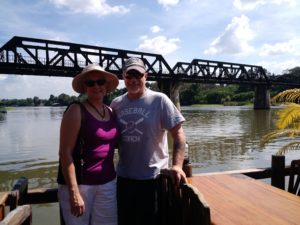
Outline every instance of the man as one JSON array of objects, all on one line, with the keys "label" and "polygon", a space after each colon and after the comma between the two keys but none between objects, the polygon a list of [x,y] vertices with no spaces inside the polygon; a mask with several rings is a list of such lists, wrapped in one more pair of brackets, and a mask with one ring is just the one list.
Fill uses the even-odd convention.
[{"label": "man", "polygon": [[117,167],[117,189],[119,225],[145,225],[149,224],[158,225],[160,220],[158,199],[160,183],[159,182],[159,176],[164,169],[168,168],[169,157],[168,150],[167,131],[169,131],[173,140],[173,156],[172,165],[168,172],[170,174],[175,185],[179,185],[180,182],[186,182],[186,176],[182,169],[186,139],[181,125],[185,120],[179,111],[171,101],[165,94],[148,89],[145,85],[147,77],[146,69],[142,60],[138,58],[130,58],[125,61],[123,69],[123,78],[128,92],[123,95],[118,97],[112,101],[111,106],[116,113],[121,135],[121,140],[119,148],[119,161]]}]

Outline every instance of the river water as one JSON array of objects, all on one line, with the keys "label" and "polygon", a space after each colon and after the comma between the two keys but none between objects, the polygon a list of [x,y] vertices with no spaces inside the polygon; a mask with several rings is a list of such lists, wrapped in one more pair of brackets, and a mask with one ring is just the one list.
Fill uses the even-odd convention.
[{"label": "river water", "polygon": [[[262,148],[258,145],[262,135],[275,129],[274,124],[278,108],[273,108],[270,110],[254,110],[250,107],[198,106],[200,107],[182,107],[182,112],[187,121],[183,124],[189,146],[189,158],[193,168],[193,173],[212,172],[239,169],[270,167],[271,163],[271,155],[276,153],[281,146],[291,141],[290,138],[283,138]],[[5,114],[0,116],[0,191],[10,191],[14,183],[20,176],[26,176],[29,180],[29,188],[51,188],[56,187],[56,179],[58,155],[59,127],[64,107],[18,107]],[[33,207],[33,225],[42,224],[58,224],[59,216],[57,204],[42,204]],[[300,152],[289,152],[286,156],[286,164],[289,164],[292,159],[299,158]]]}]

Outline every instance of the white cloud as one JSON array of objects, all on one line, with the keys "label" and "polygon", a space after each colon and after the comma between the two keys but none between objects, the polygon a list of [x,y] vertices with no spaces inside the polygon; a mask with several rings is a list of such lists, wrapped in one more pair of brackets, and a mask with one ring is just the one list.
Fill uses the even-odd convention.
[{"label": "white cloud", "polygon": [[180,41],[180,39],[176,38],[167,39],[165,36],[158,36],[151,39],[150,40],[147,36],[143,36],[142,42],[139,46],[137,50],[156,53],[165,55],[173,52],[179,48],[178,44]]},{"label": "white cloud", "polygon": [[208,49],[203,52],[206,54],[213,54],[211,55],[220,54],[233,54],[248,53],[253,51],[253,47],[249,43],[254,37],[255,33],[250,27],[249,22],[249,18],[243,15],[240,17],[234,17],[231,22],[226,28],[224,33],[222,34],[213,41]]},{"label": "white cloud", "polygon": [[48,0],[51,1],[49,2],[53,4],[58,8],[67,8],[73,12],[76,13],[81,13],[92,14],[98,16],[103,16],[111,14],[120,13],[125,13],[129,12],[129,9],[121,5],[117,6],[112,6],[106,3],[106,0]]},{"label": "white cloud", "polygon": [[254,0],[249,1],[235,0],[233,2],[234,7],[235,7],[240,10],[252,10],[261,5],[265,5],[266,3],[266,1],[262,0],[252,1]]},{"label": "white cloud", "polygon": [[295,6],[296,4],[296,0],[234,0],[233,2],[234,8],[235,6],[238,10],[242,10],[247,11],[253,10],[258,7],[261,6],[269,4],[280,5],[286,5]]},{"label": "white cloud", "polygon": [[155,25],[150,28],[150,29],[152,33],[157,33],[163,30],[159,27],[160,26]]},{"label": "white cloud", "polygon": [[157,0],[158,4],[160,4],[164,6],[165,7],[177,5],[179,2],[179,0]]},{"label": "white cloud", "polygon": [[277,75],[280,74],[282,74],[285,70],[294,68],[300,65],[300,60],[298,59],[288,59],[290,60],[281,61],[283,60],[277,61],[263,61],[259,63],[261,65],[268,70],[268,71]]},{"label": "white cloud", "polygon": [[300,53],[300,39],[298,38],[294,38],[286,42],[277,43],[273,45],[268,44],[264,44],[261,49],[260,54],[260,56],[272,56],[277,55],[288,54],[299,55]]}]

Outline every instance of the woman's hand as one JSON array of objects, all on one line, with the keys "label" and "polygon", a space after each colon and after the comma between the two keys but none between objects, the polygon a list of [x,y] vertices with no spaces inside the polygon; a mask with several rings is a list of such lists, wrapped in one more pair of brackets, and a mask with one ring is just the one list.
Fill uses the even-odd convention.
[{"label": "woman's hand", "polygon": [[85,205],[83,200],[79,192],[78,192],[71,195],[70,199],[71,211],[72,215],[76,216],[77,217],[81,216],[81,214],[82,216],[85,210]]}]

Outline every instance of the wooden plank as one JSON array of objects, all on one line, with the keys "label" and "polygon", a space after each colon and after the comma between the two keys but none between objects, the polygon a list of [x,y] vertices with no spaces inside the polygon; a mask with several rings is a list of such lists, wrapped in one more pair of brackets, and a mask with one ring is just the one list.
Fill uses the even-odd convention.
[{"label": "wooden plank", "polygon": [[32,189],[28,191],[27,196],[27,203],[30,204],[34,204],[49,203],[58,202],[57,192],[58,192],[57,188],[49,189],[43,188],[39,188],[41,189]]},{"label": "wooden plank", "polygon": [[[255,179],[261,179],[270,178],[271,176],[271,168],[264,168],[258,169],[260,168],[256,168],[254,169],[234,170],[218,172],[202,173],[197,174],[193,174],[193,176],[207,176],[214,175],[231,174],[242,174],[246,175]],[[285,171],[288,173],[288,170]]]},{"label": "wooden plank", "polygon": [[3,218],[5,217],[5,204],[8,197],[8,193],[6,192],[0,192],[0,221],[4,219]]},{"label": "wooden plank", "polygon": [[[57,188],[49,189],[45,188],[42,188],[38,189],[29,189],[27,195],[25,204],[34,204],[53,203],[58,202],[58,198],[57,193],[58,192]],[[16,199],[17,195],[16,197],[18,191],[14,191],[10,193],[9,193],[5,204],[7,205],[11,205],[12,203],[17,201]]]},{"label": "wooden plank", "polygon": [[[252,178],[257,179],[262,179],[271,178],[272,170],[271,166],[270,168],[256,168],[252,169],[234,170],[218,172],[203,173],[193,174],[193,176],[204,176],[212,175],[231,174],[243,174]],[[284,174],[285,176],[289,176],[291,172],[291,170],[290,166],[286,166],[284,169]],[[300,172],[300,167],[298,171],[297,169],[297,172]]]},{"label": "wooden plank", "polygon": [[244,175],[232,174],[221,174],[223,175],[200,176],[188,178],[189,183],[196,187],[203,195],[210,206],[212,223],[215,225],[251,225],[256,224],[271,225],[283,225],[300,224],[300,198],[287,192],[257,180],[248,177]]},{"label": "wooden plank", "polygon": [[8,192],[0,192],[0,203],[1,205],[4,204],[4,206],[8,197]]},{"label": "wooden plank", "polygon": [[19,225],[25,223],[23,222],[28,222],[25,224],[31,224],[31,222],[32,210],[30,205],[21,205],[23,206],[19,206],[15,209],[7,214],[3,221],[0,222],[0,225]]}]

